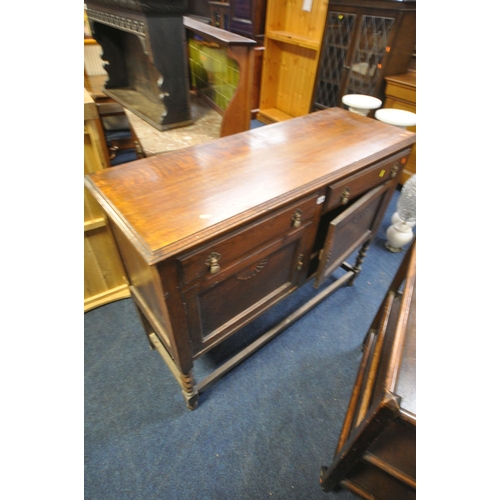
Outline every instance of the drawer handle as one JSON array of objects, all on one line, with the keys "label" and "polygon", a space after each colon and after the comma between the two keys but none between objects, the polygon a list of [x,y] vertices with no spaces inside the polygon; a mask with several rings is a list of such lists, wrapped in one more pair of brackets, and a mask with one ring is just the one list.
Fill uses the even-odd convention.
[{"label": "drawer handle", "polygon": [[297,271],[301,271],[301,270],[303,266],[303,258],[304,258],[303,254],[299,254],[297,261],[297,265],[296,267]]},{"label": "drawer handle", "polygon": [[341,196],[341,204],[343,205],[347,204],[349,199],[350,193],[350,189],[347,187],[342,191]]},{"label": "drawer handle", "polygon": [[205,263],[209,268],[210,274],[215,274],[220,271],[220,268],[219,261],[222,255],[216,252],[212,252],[208,257]]},{"label": "drawer handle", "polygon": [[392,167],[390,175],[391,178],[395,178],[397,174],[399,169],[399,165],[397,164],[396,164]]},{"label": "drawer handle", "polygon": [[296,228],[300,227],[301,223],[301,219],[302,211],[301,209],[297,209],[294,213],[291,218],[293,227]]}]

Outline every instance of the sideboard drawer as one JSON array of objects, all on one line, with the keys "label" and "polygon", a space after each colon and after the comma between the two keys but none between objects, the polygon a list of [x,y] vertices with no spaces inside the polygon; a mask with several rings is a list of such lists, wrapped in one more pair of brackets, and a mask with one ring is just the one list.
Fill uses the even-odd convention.
[{"label": "sideboard drawer", "polygon": [[231,266],[236,262],[247,256],[266,243],[284,235],[313,219],[318,210],[317,194],[302,199],[284,208],[259,219],[255,222],[225,236],[188,254],[178,258],[181,268],[182,284],[187,285],[199,279],[207,278]]},{"label": "sideboard drawer", "polygon": [[396,155],[383,161],[377,163],[370,168],[358,174],[353,175],[329,186],[327,192],[326,199],[323,210],[325,212],[338,206],[345,205],[354,198],[394,177],[398,176],[405,157],[400,155]]},{"label": "sideboard drawer", "polygon": [[410,103],[416,103],[416,87],[401,85],[387,79],[385,91],[385,95],[388,97],[394,97],[400,100],[406,101]]}]

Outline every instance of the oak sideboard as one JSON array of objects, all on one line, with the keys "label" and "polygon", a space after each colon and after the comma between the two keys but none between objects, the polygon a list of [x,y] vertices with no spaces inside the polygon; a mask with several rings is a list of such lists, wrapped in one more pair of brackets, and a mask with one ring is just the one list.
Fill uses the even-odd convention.
[{"label": "oak sideboard", "polygon": [[[219,139],[208,143],[162,154],[91,174],[85,178],[85,185],[106,212],[126,270],[132,296],[151,346],[160,353],[181,387],[188,408],[196,409],[200,393],[342,285],[353,283],[390,200],[416,137],[415,133],[337,108],[332,108]],[[195,381],[194,361],[228,338],[309,280],[321,288],[316,295],[284,320],[199,381]],[[342,270],[341,277],[325,284],[335,270]],[[346,259],[357,251],[355,264],[347,264]]]}]

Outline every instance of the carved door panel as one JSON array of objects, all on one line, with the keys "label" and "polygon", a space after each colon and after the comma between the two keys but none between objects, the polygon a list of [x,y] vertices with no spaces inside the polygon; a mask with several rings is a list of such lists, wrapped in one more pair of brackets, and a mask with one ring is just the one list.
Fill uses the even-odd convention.
[{"label": "carved door panel", "polygon": [[361,197],[331,221],[323,249],[316,279],[315,287],[320,286],[329,275],[359,246],[371,237],[372,233],[377,229],[380,218],[383,213],[382,206],[386,200],[388,194],[392,193],[393,182],[388,182],[373,189]]},{"label": "carved door panel", "polygon": [[304,272],[308,265],[307,257],[313,240],[312,221],[278,239],[259,248],[248,257],[238,261],[226,268],[222,265],[218,272],[183,292],[189,329],[194,357],[198,356],[253,319],[259,314],[277,302],[303,282]]}]

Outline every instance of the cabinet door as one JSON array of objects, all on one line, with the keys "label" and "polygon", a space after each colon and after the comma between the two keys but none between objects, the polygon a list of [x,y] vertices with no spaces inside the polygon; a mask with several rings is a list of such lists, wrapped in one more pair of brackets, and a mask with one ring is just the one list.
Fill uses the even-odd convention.
[{"label": "cabinet door", "polygon": [[356,201],[330,222],[325,244],[323,248],[315,284],[316,287],[320,286],[329,275],[352,253],[363,243],[369,239],[376,230],[382,215],[387,196],[394,182],[388,182],[371,190]]},{"label": "cabinet door", "polygon": [[328,107],[341,106],[341,99],[344,94],[360,94],[378,96],[382,82],[382,71],[384,57],[388,54],[391,32],[395,23],[395,17],[364,14],[357,12],[330,11],[327,18],[314,101],[315,109],[323,109]]},{"label": "cabinet door", "polygon": [[229,15],[230,7],[229,3],[221,2],[209,1],[209,7],[212,25],[218,28],[225,30],[229,30]]},{"label": "cabinet door", "polygon": [[377,95],[381,80],[380,75],[384,57],[386,56],[391,31],[394,25],[395,17],[383,17],[371,15],[363,15],[361,19],[361,25],[355,41],[355,49],[349,65],[347,85],[343,94],[361,94],[373,96]]},{"label": "cabinet door", "polygon": [[222,266],[216,274],[210,276],[183,293],[194,356],[200,355],[250,321],[263,311],[277,302],[300,284],[308,264],[307,256],[313,240],[313,223],[309,222],[279,239],[260,248],[251,255],[232,264],[226,269]]},{"label": "cabinet door", "polygon": [[254,39],[264,36],[265,28],[265,19],[267,0],[232,0],[230,3],[230,12],[229,31]]},{"label": "cabinet door", "polygon": [[347,62],[348,52],[353,36],[356,17],[355,13],[349,13],[334,11],[329,11],[328,13],[324,36],[323,45],[319,66],[318,79],[314,101],[316,109],[323,109],[336,106],[340,102],[342,85],[344,79],[344,72]]}]

